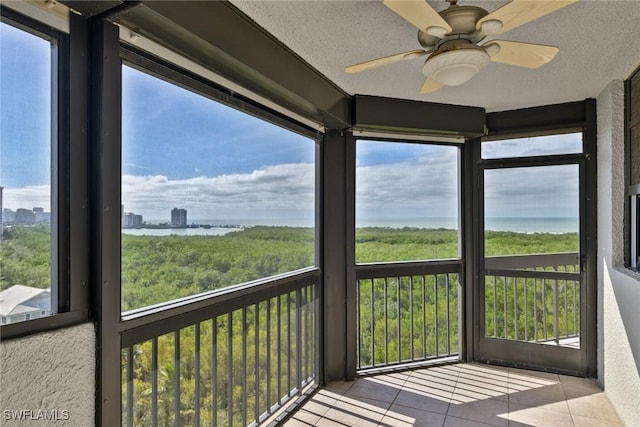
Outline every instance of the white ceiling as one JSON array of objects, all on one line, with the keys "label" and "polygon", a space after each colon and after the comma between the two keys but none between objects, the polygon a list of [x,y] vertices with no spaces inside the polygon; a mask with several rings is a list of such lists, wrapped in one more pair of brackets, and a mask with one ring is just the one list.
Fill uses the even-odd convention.
[{"label": "white ceiling", "polygon": [[[493,62],[467,83],[456,87],[446,87],[432,94],[419,95],[419,91],[424,78],[421,72],[423,59],[415,59],[355,74],[344,73],[344,67],[351,64],[418,48],[417,31],[413,26],[384,6],[381,1],[290,0],[284,1],[263,0],[259,1],[231,0],[238,8],[347,93],[370,95],[483,107],[490,112],[580,100],[596,96],[611,80],[627,78],[640,62],[640,0],[584,0],[496,37],[502,39],[560,46],[560,51],[552,62],[536,70],[526,69]],[[479,6],[490,12],[507,2],[460,0],[459,4]],[[449,3],[429,0],[430,4],[437,10],[445,9]]]}]

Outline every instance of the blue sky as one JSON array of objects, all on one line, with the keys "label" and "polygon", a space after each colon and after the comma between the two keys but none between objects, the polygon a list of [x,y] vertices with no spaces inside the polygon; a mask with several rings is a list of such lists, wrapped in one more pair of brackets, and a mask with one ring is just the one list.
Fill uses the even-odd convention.
[{"label": "blue sky", "polygon": [[[124,211],[142,214],[146,220],[168,220],[172,207],[186,208],[190,219],[229,219],[312,218],[315,204],[315,145],[314,141],[124,65],[123,70],[123,137],[122,182]],[[2,24],[1,37],[1,117],[0,184],[5,187],[4,206],[11,208],[49,205],[50,83],[50,43]],[[359,141],[357,145],[357,216],[362,219],[431,218],[456,217],[458,208],[458,148],[449,146],[430,146],[421,144]],[[541,172],[534,169],[487,172],[487,216],[512,216],[571,217],[577,215],[577,174],[574,169],[558,167]],[[575,152],[580,146],[580,134],[483,143],[483,156],[490,157]]]},{"label": "blue sky", "polygon": [[123,68],[123,202],[125,210],[141,214],[149,220],[166,220],[172,207],[187,208],[189,219],[216,219],[313,218],[315,181],[314,177],[315,145],[314,141],[129,67]]},{"label": "blue sky", "polygon": [[47,195],[50,178],[50,139],[51,73],[51,46],[49,42],[2,23],[0,27],[0,184],[7,189],[8,194],[5,198],[5,206],[19,202],[11,199],[11,189],[24,189],[22,195],[30,199],[23,201],[25,207],[41,206],[48,207],[49,199]]},{"label": "blue sky", "polygon": [[302,142],[303,138],[298,135],[179,87],[125,66],[123,72],[123,174],[162,174],[171,179],[179,179],[194,176],[215,176],[234,173],[249,173],[266,165],[274,165],[282,163],[313,163],[315,152]]}]

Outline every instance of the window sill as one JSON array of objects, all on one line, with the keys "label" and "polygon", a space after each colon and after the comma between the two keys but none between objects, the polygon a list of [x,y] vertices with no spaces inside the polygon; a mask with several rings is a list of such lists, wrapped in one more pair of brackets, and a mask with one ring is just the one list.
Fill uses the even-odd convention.
[{"label": "window sill", "polygon": [[74,311],[63,313],[21,322],[0,326],[0,339],[1,341],[23,337],[43,332],[51,331],[62,328],[84,323],[89,321],[88,315],[88,311]]}]

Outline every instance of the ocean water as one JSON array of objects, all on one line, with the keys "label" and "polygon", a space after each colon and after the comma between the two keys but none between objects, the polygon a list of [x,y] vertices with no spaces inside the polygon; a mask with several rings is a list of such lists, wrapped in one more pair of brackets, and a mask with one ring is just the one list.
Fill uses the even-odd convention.
[{"label": "ocean water", "polygon": [[579,232],[579,218],[485,218],[485,230],[502,231],[508,231],[534,233],[539,232],[556,233]]},{"label": "ocean water", "polygon": [[[554,233],[579,232],[579,218],[525,218],[502,217],[504,218],[485,218],[485,230],[500,231],[509,231],[527,233]],[[405,227],[418,228],[434,228],[459,229],[458,219],[454,218],[423,218],[421,219],[377,219],[373,220],[367,219],[357,220],[357,227],[382,227],[401,228]]]},{"label": "ocean water", "polygon": [[[267,226],[313,227],[313,219],[294,218],[288,219],[265,220],[261,219],[196,219],[192,221],[198,224],[208,224],[213,226],[209,229],[199,228],[173,229],[123,229],[122,233],[134,235],[153,235],[157,236],[180,235],[223,235],[232,231],[237,231],[243,228],[262,225]],[[562,233],[579,231],[579,218],[521,218],[506,217],[502,218],[485,218],[485,230],[502,231],[509,231],[525,233]],[[402,219],[365,219],[357,218],[356,227],[421,228],[432,228],[459,229],[458,220],[454,218],[424,218]]]},{"label": "ocean water", "polygon": [[194,236],[198,235],[219,236],[224,235],[230,232],[242,230],[239,228],[232,228],[228,227],[220,228],[212,228],[207,229],[203,228],[168,228],[164,229],[152,228],[126,228],[122,229],[122,234],[141,236],[141,235],[150,236],[168,236],[172,235],[183,236]]}]

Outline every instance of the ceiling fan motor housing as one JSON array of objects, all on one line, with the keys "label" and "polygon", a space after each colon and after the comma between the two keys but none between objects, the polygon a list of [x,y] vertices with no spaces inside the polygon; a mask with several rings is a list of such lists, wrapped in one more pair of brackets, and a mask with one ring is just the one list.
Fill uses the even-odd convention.
[{"label": "ceiling fan motor housing", "polygon": [[428,58],[423,67],[423,73],[426,77],[437,81],[446,86],[456,86],[464,83],[468,81],[482,69],[488,65],[491,59],[488,53],[482,48],[472,44],[466,43],[466,45],[458,45],[448,46],[437,51]]},{"label": "ceiling fan motor housing", "polygon": [[450,35],[465,34],[469,34],[470,35],[476,32],[476,23],[490,13],[480,7],[474,6],[460,6],[453,4],[448,8],[439,12],[440,15],[447,23],[451,27],[451,31]]},{"label": "ceiling fan motor housing", "polygon": [[422,72],[425,76],[447,86],[457,86],[468,81],[491,61],[489,54],[483,48],[475,45],[485,37],[476,29],[476,23],[488,13],[485,9],[472,6],[459,6],[453,3],[449,8],[439,13],[451,27],[452,31],[436,43],[436,49],[425,62]]}]

